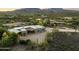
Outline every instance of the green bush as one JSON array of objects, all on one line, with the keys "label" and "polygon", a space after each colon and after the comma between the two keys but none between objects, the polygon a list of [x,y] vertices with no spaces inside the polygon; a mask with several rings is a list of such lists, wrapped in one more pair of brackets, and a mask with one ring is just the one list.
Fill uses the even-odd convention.
[{"label": "green bush", "polygon": [[10,33],[9,36],[10,41],[11,45],[16,45],[18,42],[18,35],[15,33]]},{"label": "green bush", "polygon": [[1,45],[4,47],[9,46],[9,34],[8,36],[6,32],[4,32],[2,36]]},{"label": "green bush", "polygon": [[18,37],[17,34],[14,33],[4,32],[1,39],[1,43],[2,47],[7,47],[15,45],[17,42]]},{"label": "green bush", "polygon": [[19,40],[19,43],[25,45],[27,44],[25,40]]},{"label": "green bush", "polygon": [[0,27],[0,41],[4,32],[6,32],[8,31],[4,28]]},{"label": "green bush", "polygon": [[19,43],[23,45],[31,45],[32,43],[29,39],[27,40],[19,40]]}]

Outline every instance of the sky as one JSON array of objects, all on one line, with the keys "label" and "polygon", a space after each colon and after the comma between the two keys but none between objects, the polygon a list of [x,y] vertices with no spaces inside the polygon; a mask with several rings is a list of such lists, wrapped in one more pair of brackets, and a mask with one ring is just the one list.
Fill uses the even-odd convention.
[{"label": "sky", "polygon": [[0,8],[56,8],[54,7],[59,8],[78,8],[79,6],[79,0],[0,0]]},{"label": "sky", "polygon": [[[40,9],[47,8],[76,8],[75,10],[79,10],[77,9],[78,7],[79,9],[79,0],[0,0],[0,11],[11,11],[15,10],[19,8],[42,8]],[[69,10],[70,10],[71,9],[69,9]]]}]

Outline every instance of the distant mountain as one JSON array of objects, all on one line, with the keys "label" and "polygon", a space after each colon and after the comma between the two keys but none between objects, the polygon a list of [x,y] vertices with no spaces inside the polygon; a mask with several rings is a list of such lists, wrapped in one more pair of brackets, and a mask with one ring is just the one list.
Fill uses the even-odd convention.
[{"label": "distant mountain", "polygon": [[57,15],[60,16],[79,16],[79,11],[75,11],[79,9],[72,8],[74,9],[70,9],[64,8],[65,9],[61,8],[48,8],[44,9],[36,8],[23,8],[21,9],[17,9],[13,11],[1,12],[0,11],[0,15],[4,14],[5,16],[5,14],[10,15],[21,15],[21,14],[25,15],[28,14],[26,15],[38,13],[44,14],[48,14],[49,15],[50,14],[51,16],[51,14],[55,16]]},{"label": "distant mountain", "polygon": [[47,9],[43,9],[43,12],[53,12],[56,13],[65,11],[61,8],[49,8]]},{"label": "distant mountain", "polygon": [[70,10],[75,11],[79,11],[79,8],[64,8],[64,10]]},{"label": "distant mountain", "polygon": [[41,9],[37,8],[25,8],[21,9],[14,10],[16,11],[14,12],[20,12],[31,13],[36,13],[41,12]]},{"label": "distant mountain", "polygon": [[19,12],[28,13],[42,13],[43,12],[48,13],[55,12],[55,13],[59,12],[63,12],[64,10],[61,8],[50,8],[46,9],[34,8],[22,8],[24,9],[19,9],[15,10],[15,12]]}]

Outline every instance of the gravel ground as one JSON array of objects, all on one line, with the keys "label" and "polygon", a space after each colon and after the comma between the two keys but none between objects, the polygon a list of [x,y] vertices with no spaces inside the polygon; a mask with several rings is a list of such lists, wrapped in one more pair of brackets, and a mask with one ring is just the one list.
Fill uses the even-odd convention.
[{"label": "gravel ground", "polygon": [[20,38],[21,40],[25,40],[29,39],[33,42],[37,43],[41,43],[45,41],[46,36],[46,32],[41,32],[43,33],[38,33],[30,34],[25,36],[21,36]]},{"label": "gravel ground", "polygon": [[27,46],[22,45],[18,45],[13,47],[12,47],[11,51],[25,51],[26,47]]}]

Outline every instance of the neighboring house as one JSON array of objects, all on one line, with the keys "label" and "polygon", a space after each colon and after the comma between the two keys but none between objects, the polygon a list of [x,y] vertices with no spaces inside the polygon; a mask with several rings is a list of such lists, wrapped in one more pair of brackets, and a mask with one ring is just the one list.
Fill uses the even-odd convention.
[{"label": "neighboring house", "polygon": [[50,24],[53,24],[55,26],[61,26],[59,27],[65,26],[65,22],[61,21],[50,20]]},{"label": "neighboring house", "polygon": [[35,19],[39,21],[43,19],[38,18],[40,19]]},{"label": "neighboring house", "polygon": [[71,19],[73,18],[71,17],[64,17],[64,19],[72,20]]},{"label": "neighboring house", "polygon": [[2,25],[10,28],[17,27],[24,25],[26,24],[22,22],[17,22],[15,23],[4,24]]}]

